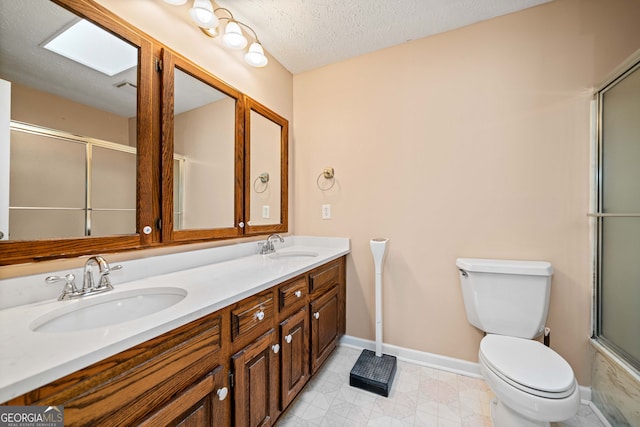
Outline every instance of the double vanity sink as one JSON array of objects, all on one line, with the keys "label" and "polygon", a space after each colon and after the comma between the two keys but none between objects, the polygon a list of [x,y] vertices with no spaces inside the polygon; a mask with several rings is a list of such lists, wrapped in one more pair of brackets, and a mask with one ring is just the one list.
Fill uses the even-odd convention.
[{"label": "double vanity sink", "polygon": [[[0,340],[5,343],[0,350],[0,402],[4,402],[14,397],[204,316],[348,253],[350,240],[343,238],[322,238],[293,236],[287,238],[284,244],[276,245],[276,252],[266,255],[259,255],[255,242],[124,262],[122,270],[110,274],[114,289],[103,293],[62,301],[48,299],[0,310]],[[33,281],[41,281],[43,289],[46,275],[30,276]],[[0,286],[11,286],[11,279],[0,280]],[[148,273],[159,269],[162,273],[154,275]]]},{"label": "double vanity sink", "polygon": [[[29,325],[31,330],[35,332],[48,332],[59,333],[101,328],[137,319],[163,310],[183,300],[187,295],[187,290],[179,287],[159,287],[155,288],[141,288],[118,292],[110,292],[105,294],[86,297],[75,304],[59,307],[45,313],[36,319]],[[268,259],[291,262],[312,260],[318,256],[319,252],[290,250],[265,255]]]}]

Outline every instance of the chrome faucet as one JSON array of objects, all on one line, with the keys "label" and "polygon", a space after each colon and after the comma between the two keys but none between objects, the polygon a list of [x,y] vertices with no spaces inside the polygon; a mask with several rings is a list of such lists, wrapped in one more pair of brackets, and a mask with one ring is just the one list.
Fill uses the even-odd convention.
[{"label": "chrome faucet", "polygon": [[[86,262],[84,268],[83,277],[84,279],[82,289],[85,292],[91,292],[112,290],[113,288],[110,282],[109,277],[110,271],[122,268],[122,266],[118,265],[111,267],[102,256],[92,256]],[[93,264],[97,266],[99,270],[99,277],[98,282],[96,285],[93,276],[92,268]]]},{"label": "chrome faucet", "polygon": [[275,248],[272,239],[276,239],[275,238],[279,239],[281,243],[284,243],[284,239],[278,234],[271,234],[262,245],[261,249],[260,254],[268,254],[273,253],[275,252]]},{"label": "chrome faucet", "polygon": [[[81,289],[78,289],[75,283],[75,276],[71,273],[64,276],[49,276],[44,281],[49,284],[56,283],[62,281],[66,282],[62,293],[57,300],[64,300],[86,296],[102,292],[108,291],[113,289],[109,277],[109,273],[114,270],[122,269],[121,265],[110,266],[104,258],[100,256],[92,256],[86,261],[83,271],[83,283]],[[98,267],[99,277],[96,285],[93,275],[93,265]]]}]

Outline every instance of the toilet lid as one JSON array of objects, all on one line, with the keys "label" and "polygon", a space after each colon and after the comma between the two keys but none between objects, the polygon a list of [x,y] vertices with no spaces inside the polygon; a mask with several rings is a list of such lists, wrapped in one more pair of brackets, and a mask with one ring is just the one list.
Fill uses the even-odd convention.
[{"label": "toilet lid", "polygon": [[570,366],[563,358],[550,348],[537,341],[514,337],[489,334],[480,343],[480,355],[489,368],[501,377],[522,390],[541,396],[559,398],[564,397],[572,393],[575,387],[575,381],[573,372]]}]

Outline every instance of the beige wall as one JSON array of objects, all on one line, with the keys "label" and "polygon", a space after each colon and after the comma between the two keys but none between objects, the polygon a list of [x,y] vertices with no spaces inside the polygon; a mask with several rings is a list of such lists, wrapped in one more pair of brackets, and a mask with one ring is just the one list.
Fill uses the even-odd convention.
[{"label": "beige wall", "polygon": [[[347,334],[374,339],[373,264],[368,245],[371,237],[391,238],[384,274],[384,341],[393,345],[474,361],[482,334],[467,323],[455,263],[457,257],[540,259],[552,262],[555,269],[548,322],[552,330],[551,346],[570,362],[581,384],[589,385],[589,349],[591,287],[589,237],[589,105],[592,87],[640,46],[639,1],[558,0],[544,5],[429,38],[419,40],[294,76],[293,168],[294,230],[298,234],[351,236],[353,253],[348,266]],[[337,182],[332,190],[322,193],[316,186],[316,178],[325,166],[334,166]],[[331,203],[333,219],[321,220],[321,204]]]}]

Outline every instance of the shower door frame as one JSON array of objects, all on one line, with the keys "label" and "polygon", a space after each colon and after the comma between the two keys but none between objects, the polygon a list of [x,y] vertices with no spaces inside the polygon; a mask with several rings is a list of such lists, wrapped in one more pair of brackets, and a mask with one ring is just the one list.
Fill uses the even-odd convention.
[{"label": "shower door frame", "polygon": [[592,331],[592,338],[617,355],[622,362],[638,374],[640,374],[640,360],[629,354],[623,349],[602,334],[602,329],[603,261],[603,227],[605,218],[637,218],[640,222],[640,212],[612,213],[603,213],[603,157],[604,153],[603,140],[603,98],[605,93],[634,72],[640,72],[640,51],[638,51],[617,68],[612,77],[594,91],[596,106],[595,120],[596,126],[595,132],[596,142],[595,187],[595,204],[596,212],[587,215],[594,218],[594,235],[595,239],[594,252],[594,297]]}]

